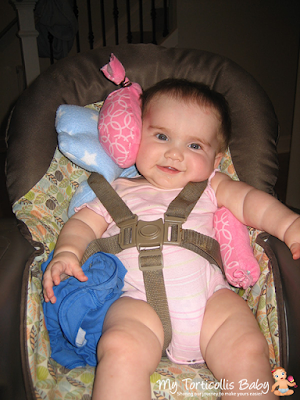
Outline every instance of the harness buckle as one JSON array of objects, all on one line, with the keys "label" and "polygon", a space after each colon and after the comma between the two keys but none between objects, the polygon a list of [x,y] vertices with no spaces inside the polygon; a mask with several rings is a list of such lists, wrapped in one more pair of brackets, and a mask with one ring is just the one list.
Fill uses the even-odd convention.
[{"label": "harness buckle", "polygon": [[138,250],[145,248],[160,248],[161,250],[163,244],[164,224],[162,218],[154,221],[147,221],[139,220],[137,224],[137,238],[136,243]]},{"label": "harness buckle", "polygon": [[163,259],[162,252],[164,229],[164,224],[162,218],[154,221],[145,221],[139,220],[137,226],[137,241],[136,245],[139,252],[139,266],[140,270],[145,271],[155,271],[163,269]]},{"label": "harness buckle", "polygon": [[164,227],[164,244],[175,245],[181,246],[182,236],[182,226],[186,219],[181,217],[169,216],[165,214]]},{"label": "harness buckle", "polygon": [[134,218],[123,221],[122,222],[118,224],[120,229],[119,240],[119,244],[122,249],[125,249],[136,246],[137,240],[136,242],[136,238],[138,219],[137,215],[134,215]]},{"label": "harness buckle", "polygon": [[163,268],[163,263],[162,248],[164,244],[168,245],[181,245],[182,235],[182,225],[185,221],[185,218],[165,215],[165,220],[161,219],[161,218],[154,221],[148,221],[138,220],[136,214],[134,218],[119,223],[120,231],[119,240],[119,244],[122,249],[136,247],[139,253],[139,268],[143,271],[155,271]]}]

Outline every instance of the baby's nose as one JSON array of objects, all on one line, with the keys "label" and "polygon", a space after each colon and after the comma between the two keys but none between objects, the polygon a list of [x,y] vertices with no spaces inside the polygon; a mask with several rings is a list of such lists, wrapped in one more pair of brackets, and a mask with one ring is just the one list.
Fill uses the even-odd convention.
[{"label": "baby's nose", "polygon": [[177,146],[172,146],[166,151],[165,156],[167,158],[171,158],[169,159],[181,161],[183,160],[183,153],[179,147]]}]

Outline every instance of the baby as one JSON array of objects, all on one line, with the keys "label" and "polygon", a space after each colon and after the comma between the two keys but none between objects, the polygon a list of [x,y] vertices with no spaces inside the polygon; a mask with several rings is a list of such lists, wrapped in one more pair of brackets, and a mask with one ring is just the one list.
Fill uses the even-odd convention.
[{"label": "baby", "polygon": [[[227,102],[221,95],[202,84],[183,80],[170,79],[158,83],[142,94],[142,136],[136,163],[140,176],[132,179],[117,179],[112,185],[132,211],[145,221],[162,218],[169,204],[188,182],[209,181],[206,189],[182,227],[214,237],[213,216],[218,207],[225,206],[244,224],[266,231],[284,241],[289,247],[295,260],[300,257],[300,218],[273,197],[242,182],[236,182],[226,175],[216,170],[228,145],[231,125]],[[216,378],[231,383],[229,391],[235,394],[257,391],[252,383],[258,380],[271,386],[273,381],[269,361],[268,347],[252,313],[245,302],[231,290],[220,269],[195,253],[180,247],[170,245],[163,248],[164,267],[163,271],[172,326],[172,339],[166,353],[173,362],[185,364],[205,361]],[[162,323],[152,307],[147,303],[142,273],[138,266],[138,250],[130,247],[117,255],[127,270],[122,297],[113,303],[105,317],[102,335],[97,348],[98,363],[93,392],[93,399],[128,399],[147,400],[151,398],[149,377],[155,370],[161,358],[164,339]],[[82,282],[87,279],[80,267],[80,261],[88,244],[96,238],[112,236],[120,230],[97,198],[81,208],[64,226],[59,236],[53,259],[44,275],[43,282],[45,302],[56,302],[52,285],[58,285],[64,276],[73,276]],[[240,388],[240,380],[247,380],[249,389]],[[263,397],[267,399],[276,398],[268,389]]]},{"label": "baby", "polygon": [[289,396],[293,394],[295,392],[289,387],[297,387],[296,383],[294,382],[290,382],[287,378],[286,380],[287,375],[285,369],[281,367],[276,367],[272,372],[275,382],[272,387],[271,391],[278,396]]}]

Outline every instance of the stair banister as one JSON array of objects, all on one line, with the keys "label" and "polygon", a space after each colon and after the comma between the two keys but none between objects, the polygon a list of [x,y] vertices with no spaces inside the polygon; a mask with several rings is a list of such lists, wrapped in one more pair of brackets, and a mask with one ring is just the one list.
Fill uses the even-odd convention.
[{"label": "stair banister", "polygon": [[38,35],[38,33],[35,28],[34,17],[34,10],[37,0],[11,0],[18,13],[19,23],[19,30],[18,35],[21,39],[26,81],[27,87],[40,73],[40,69],[38,52],[37,43],[36,39]]}]

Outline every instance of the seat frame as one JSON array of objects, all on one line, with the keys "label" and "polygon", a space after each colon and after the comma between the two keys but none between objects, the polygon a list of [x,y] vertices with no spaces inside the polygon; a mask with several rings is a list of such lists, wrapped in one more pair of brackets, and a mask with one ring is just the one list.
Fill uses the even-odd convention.
[{"label": "seat frame", "polygon": [[[8,151],[6,167],[7,187],[12,205],[33,187],[47,171],[57,145],[57,135],[54,124],[56,109],[62,104],[84,105],[104,99],[116,87],[105,79],[98,69],[108,62],[110,54],[114,53],[123,64],[130,80],[137,82],[145,89],[165,77],[180,77],[204,82],[226,96],[232,111],[232,136],[230,148],[234,165],[240,180],[244,181],[273,195],[278,172],[278,160],[276,150],[279,128],[273,107],[267,95],[253,77],[229,59],[205,51],[185,49],[167,49],[159,46],[138,44],[97,49],[59,61],[38,77],[20,97],[12,113],[8,129]],[[1,398],[35,399],[27,361],[25,339],[27,285],[32,259],[41,253],[40,244],[34,242],[28,228],[20,221],[13,218],[0,221],[2,239],[0,280],[1,320],[4,326],[1,333],[0,392]],[[265,235],[260,239],[271,262],[276,280],[276,290],[278,297],[278,305],[281,364],[296,381],[300,381],[299,361],[300,357],[300,310],[298,296],[300,285],[300,260],[294,261],[287,246],[275,238]]]}]

